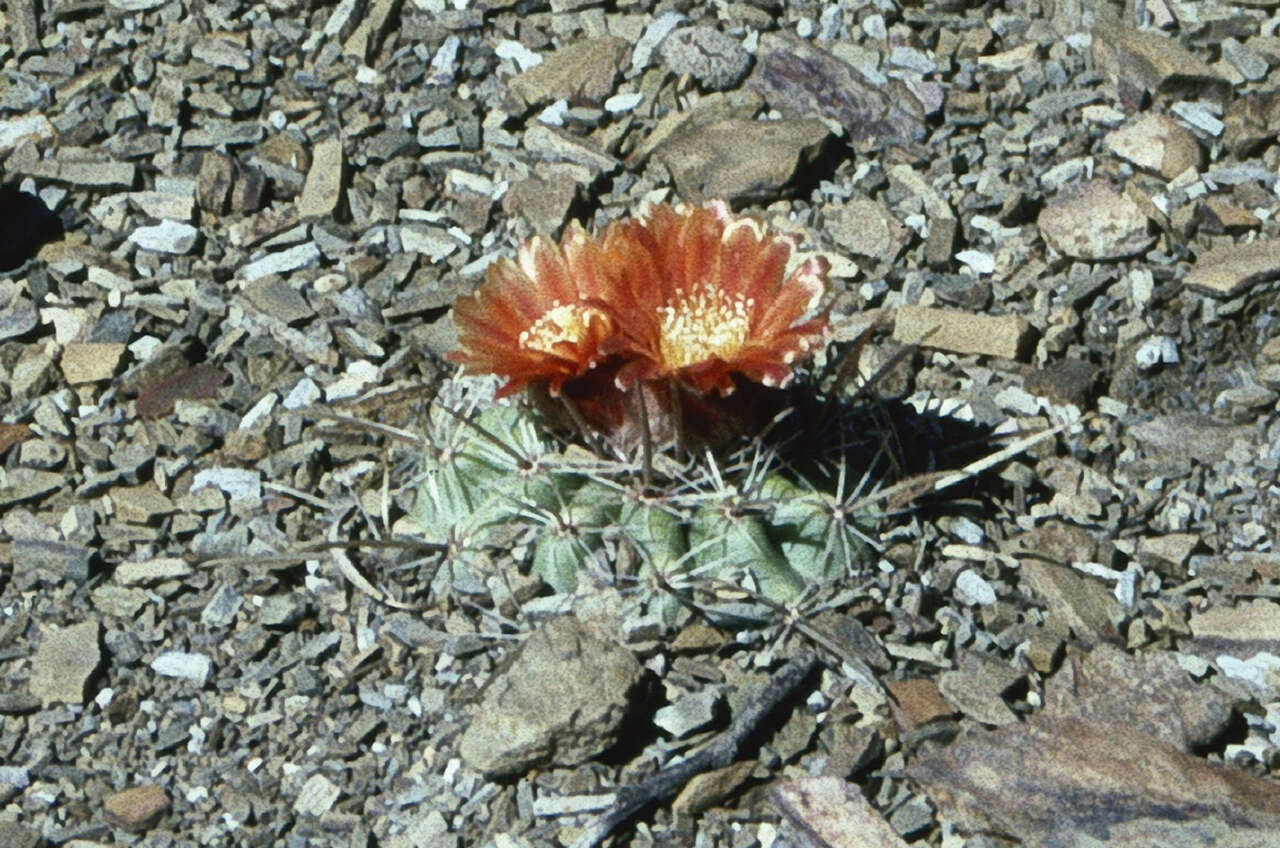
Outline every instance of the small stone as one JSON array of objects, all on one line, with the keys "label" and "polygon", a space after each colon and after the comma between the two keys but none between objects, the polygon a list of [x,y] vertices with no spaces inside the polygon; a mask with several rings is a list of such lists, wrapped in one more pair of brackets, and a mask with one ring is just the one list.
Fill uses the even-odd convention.
[{"label": "small stone", "polygon": [[964,603],[973,605],[984,606],[995,603],[997,599],[996,592],[989,582],[976,572],[966,569],[957,576],[955,582],[955,590],[957,599]]},{"label": "small stone", "polygon": [[[2,822],[0,826],[0,844],[10,848],[36,848],[42,840],[39,833],[14,822]],[[26,785],[20,786],[10,783],[8,784],[16,788],[25,789]],[[76,846],[71,842],[65,844],[70,848],[81,848]]]},{"label": "small stone", "polygon": [[321,816],[329,811],[341,793],[341,789],[322,774],[317,773],[308,778],[301,790],[294,805],[294,811],[301,815]]},{"label": "small stone", "polygon": [[709,725],[715,718],[717,707],[721,700],[720,693],[713,689],[705,689],[683,695],[675,703],[657,710],[654,717],[654,723],[678,740]]},{"label": "small stone", "polygon": [[1180,359],[1176,341],[1171,337],[1163,335],[1157,335],[1148,338],[1139,345],[1134,354],[1138,367],[1143,370],[1151,370],[1161,363],[1174,364],[1178,363]]},{"label": "small stone", "polygon": [[332,136],[315,145],[311,164],[297,207],[299,219],[306,220],[332,216],[338,208],[342,195],[346,170],[342,141],[338,136]]},{"label": "small stone", "polygon": [[221,584],[201,613],[201,623],[210,628],[225,627],[233,622],[243,602],[242,596],[229,584]]},{"label": "small stone", "polygon": [[686,784],[672,803],[672,809],[678,815],[694,816],[722,803],[726,799],[734,795],[751,776],[758,764],[753,760],[743,760],[726,767],[697,775]]},{"label": "small stone", "polygon": [[764,121],[731,118],[680,130],[658,148],[656,155],[670,171],[681,196],[693,203],[709,198],[724,198],[730,200],[772,197],[819,148],[832,132],[821,120],[811,119]]},{"label": "small stone", "polygon": [[1215,409],[1225,407],[1239,411],[1254,410],[1272,406],[1276,401],[1277,393],[1271,389],[1260,385],[1249,385],[1226,389],[1220,392],[1215,399],[1214,404]]},{"label": "small stone", "polygon": [[439,262],[457,251],[462,245],[442,227],[436,227],[412,225],[402,225],[399,230],[402,249],[407,252],[423,254],[431,263]]},{"label": "small stone", "polygon": [[138,227],[129,237],[129,241],[135,244],[141,249],[168,254],[184,254],[190,252],[195,245],[199,232],[196,228],[189,224],[178,221],[168,220],[157,225]]},{"label": "small stone", "polygon": [[1141,168],[1158,173],[1166,179],[1171,179],[1200,164],[1201,150],[1194,136],[1175,121],[1157,112],[1146,112],[1127,125],[1106,135],[1103,143],[1113,153]]},{"label": "small stone", "polygon": [[43,114],[32,114],[0,121],[0,152],[6,152],[13,149],[25,140],[37,143],[47,141],[55,136],[55,128]]},{"label": "small stone", "polygon": [[525,70],[510,80],[509,87],[526,108],[561,100],[582,104],[599,105],[612,94],[619,73],[626,60],[630,46],[626,40],[611,35],[578,40],[549,54],[538,64]]},{"label": "small stone", "polygon": [[1147,218],[1136,202],[1117,191],[1106,180],[1095,180],[1068,187],[1042,210],[1036,222],[1046,243],[1059,253],[1072,258],[1094,261],[1114,260],[1136,255],[1146,250],[1155,239],[1147,231]]},{"label": "small stone", "polygon": [[160,516],[172,514],[176,510],[175,503],[160,491],[152,480],[137,487],[119,487],[112,490],[110,496],[117,515],[123,521],[138,524],[145,524]]},{"label": "small stone", "polygon": [[927,678],[917,678],[901,680],[885,680],[884,685],[890,696],[890,703],[895,720],[903,731],[909,731],[934,720],[951,716],[955,711],[942,696],[935,681]]},{"label": "small stone", "polygon": [[116,567],[114,574],[115,581],[123,586],[150,585],[172,580],[180,580],[193,574],[192,566],[182,559],[176,558],[156,558],[151,560],[123,562]]},{"label": "small stone", "polygon": [[1205,134],[1216,137],[1222,134],[1226,125],[1217,117],[1221,112],[1216,113],[1210,106],[1202,102],[1191,102],[1181,101],[1174,104],[1171,108],[1172,112]]},{"label": "small stone", "polygon": [[611,155],[604,151],[591,139],[571,134],[562,129],[538,123],[526,130],[522,140],[523,146],[530,152],[553,161],[562,161],[579,165],[593,172],[609,173],[617,169],[621,163]]},{"label": "small stone", "polygon": [[124,343],[86,342],[66,345],[59,363],[64,377],[70,385],[79,385],[107,380],[113,376],[126,347]]},{"label": "small stone", "polygon": [[29,690],[46,706],[56,703],[84,704],[87,683],[102,662],[99,644],[101,629],[99,622],[93,620],[63,628],[51,625],[42,628],[41,641],[33,658]]},{"label": "small stone", "polygon": [[503,210],[510,215],[518,215],[524,218],[536,233],[556,234],[564,224],[570,209],[578,193],[578,186],[571,175],[548,166],[536,174],[513,184],[502,199]]},{"label": "small stone", "polygon": [[1233,297],[1251,285],[1280,277],[1280,240],[1261,239],[1253,242],[1215,247],[1197,255],[1194,265],[1184,278],[1184,284],[1190,288],[1217,297]]},{"label": "small stone", "polygon": [[1228,37],[1221,41],[1220,48],[1223,58],[1230,62],[1245,79],[1252,81],[1256,81],[1265,77],[1269,69],[1269,63],[1263,55],[1233,38]]},{"label": "small stone", "polygon": [[878,202],[864,199],[852,199],[839,206],[829,206],[824,209],[825,231],[838,246],[855,255],[868,257],[883,262],[891,262],[896,258],[909,239],[909,231]]},{"label": "small stone", "polygon": [[68,581],[78,585],[87,582],[93,551],[88,548],[54,540],[21,538],[13,540],[13,578],[19,589],[30,589],[43,582],[53,584]]},{"label": "small stone", "polygon": [[670,70],[678,75],[687,74],[707,88],[717,90],[732,88],[740,82],[750,68],[751,56],[740,42],[712,26],[701,25],[675,30],[663,41],[660,51]]},{"label": "small stone", "polygon": [[[922,116],[913,113],[900,99],[889,95],[887,81],[874,82],[848,62],[811,42],[786,34],[768,32],[760,35],[754,71],[744,84],[762,95],[770,108],[775,109],[786,119],[797,120],[819,116],[843,127],[852,146],[862,155],[882,151],[895,146],[911,146],[924,140],[928,131]],[[875,63],[881,60],[880,54],[873,51]]]},{"label": "small stone", "polygon": [[1026,346],[1029,330],[1028,322],[1016,315],[989,316],[935,308],[915,306],[902,306],[897,310],[893,335],[895,341],[959,353],[977,354],[1016,359]]},{"label": "small stone", "polygon": [[212,670],[211,659],[205,654],[175,651],[168,651],[157,656],[150,664],[151,670],[163,676],[174,677],[193,681],[202,687],[207,682]]},{"label": "small stone", "polygon": [[626,710],[631,689],[640,681],[643,671],[633,655],[618,644],[595,633],[573,617],[552,618],[524,642],[508,669],[494,677],[482,696],[471,723],[459,743],[459,754],[469,766],[489,776],[518,773],[541,763],[576,764],[608,748],[614,742]]},{"label": "small stone", "polygon": [[191,57],[218,67],[225,67],[237,71],[248,71],[252,66],[244,46],[222,38],[213,37],[200,39],[191,48]]},{"label": "small stone", "polygon": [[305,242],[288,249],[268,254],[241,267],[238,272],[238,276],[245,281],[251,282],[271,274],[282,275],[294,271],[318,265],[321,259],[321,252],[315,242]]},{"label": "small stone", "polygon": [[1229,92],[1230,83],[1201,59],[1181,45],[1175,38],[1150,31],[1142,31],[1122,25],[1113,17],[1099,18],[1092,37],[1093,58],[1098,68],[1124,86],[1140,88],[1152,93],[1176,86],[1195,86],[1218,94]]},{"label": "small stone", "polygon": [[233,500],[256,501],[261,499],[261,474],[258,470],[216,466],[203,469],[197,472],[191,485],[191,492],[210,486],[220,489]]},{"label": "small stone", "polygon": [[120,791],[108,796],[103,803],[104,818],[113,826],[132,833],[142,832],[156,826],[167,812],[169,808],[169,801],[163,788],[155,784],[145,784]]}]

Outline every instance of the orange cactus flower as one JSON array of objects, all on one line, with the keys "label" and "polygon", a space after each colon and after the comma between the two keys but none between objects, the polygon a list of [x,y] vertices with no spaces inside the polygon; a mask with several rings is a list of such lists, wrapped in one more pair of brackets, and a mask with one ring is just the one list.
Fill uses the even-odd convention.
[{"label": "orange cactus flower", "polygon": [[641,381],[673,379],[699,395],[732,393],[739,377],[774,387],[784,387],[793,377],[792,363],[822,345],[829,328],[825,316],[812,317],[825,290],[826,261],[816,258],[807,259],[788,275],[785,270],[794,245],[789,237],[770,233],[755,219],[734,216],[723,201],[700,207],[657,205],[642,218],[624,222],[606,236],[604,250],[613,280],[609,307],[618,333],[605,346],[627,362],[618,373],[618,387],[628,389]]},{"label": "orange cactus flower", "polygon": [[447,357],[474,372],[496,374],[506,380],[497,396],[508,396],[535,382],[557,397],[565,382],[582,376],[603,361],[602,343],[616,332],[612,318],[601,306],[607,299],[602,248],[574,221],[559,244],[539,235],[522,244],[515,259],[498,259],[489,266],[487,281],[472,296],[460,299],[453,309],[460,347]]}]

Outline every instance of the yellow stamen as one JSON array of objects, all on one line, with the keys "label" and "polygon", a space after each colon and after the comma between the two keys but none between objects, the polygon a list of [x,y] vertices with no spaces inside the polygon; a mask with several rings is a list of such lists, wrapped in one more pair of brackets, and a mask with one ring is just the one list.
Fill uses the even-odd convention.
[{"label": "yellow stamen", "polygon": [[676,369],[702,362],[714,357],[728,359],[741,350],[748,338],[750,330],[749,312],[755,301],[740,294],[732,295],[706,287],[699,287],[691,296],[677,290],[675,301],[658,309],[661,325],[660,354],[667,368]]},{"label": "yellow stamen", "polygon": [[551,309],[546,312],[528,329],[520,333],[518,340],[521,348],[551,354],[556,354],[555,346],[567,343],[578,344],[587,336],[593,320],[604,320],[606,316],[600,310],[579,304],[567,305],[555,301]]}]

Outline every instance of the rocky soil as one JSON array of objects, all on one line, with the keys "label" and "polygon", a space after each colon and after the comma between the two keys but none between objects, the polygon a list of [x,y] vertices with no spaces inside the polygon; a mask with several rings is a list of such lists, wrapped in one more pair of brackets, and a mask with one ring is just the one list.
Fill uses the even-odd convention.
[{"label": "rocky soil", "polygon": [[[219,0],[8,0],[0,19],[0,635],[0,845],[552,846],[591,843],[626,791],[764,713],[731,756],[616,825],[613,844],[732,846],[1251,846],[1280,843],[1280,557],[1277,553],[1280,359],[1280,8],[1274,0],[919,2],[464,0]],[[595,228],[655,201],[714,199],[761,218],[830,262],[836,339],[824,368],[874,325],[853,370],[875,386],[857,401],[900,477],[961,468],[1031,435],[962,483],[916,487],[882,511],[866,567],[791,609],[734,622],[686,611],[670,627],[621,582],[590,581],[561,596],[532,576],[519,538],[479,569],[461,570],[406,531],[432,403],[456,388],[450,305],[523,238],[580,219]]]}]

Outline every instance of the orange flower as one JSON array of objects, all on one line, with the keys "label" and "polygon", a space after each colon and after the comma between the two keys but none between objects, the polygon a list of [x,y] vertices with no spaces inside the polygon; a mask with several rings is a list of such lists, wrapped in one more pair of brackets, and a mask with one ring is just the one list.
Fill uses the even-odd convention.
[{"label": "orange flower", "polygon": [[773,388],[786,385],[793,376],[791,364],[823,343],[829,326],[824,316],[803,320],[814,312],[825,289],[826,261],[812,257],[787,276],[786,266],[794,245],[789,237],[768,233],[755,219],[735,217],[722,201],[698,208],[657,205],[644,218],[626,221],[605,235],[603,248],[612,275],[617,275],[608,303],[618,334],[606,343],[606,350],[628,360],[617,376],[620,388],[628,389],[641,381],[674,379],[699,395],[732,393],[737,375]]},{"label": "orange flower", "polygon": [[499,397],[510,395],[533,383],[544,385],[556,397],[566,381],[580,377],[603,360],[602,343],[615,332],[614,322],[601,305],[608,299],[602,251],[581,226],[573,222],[558,245],[544,237],[534,237],[521,246],[515,260],[501,258],[490,264],[487,281],[471,297],[459,299],[454,309],[460,348],[447,356],[472,371],[494,373],[507,381],[498,392]]}]

